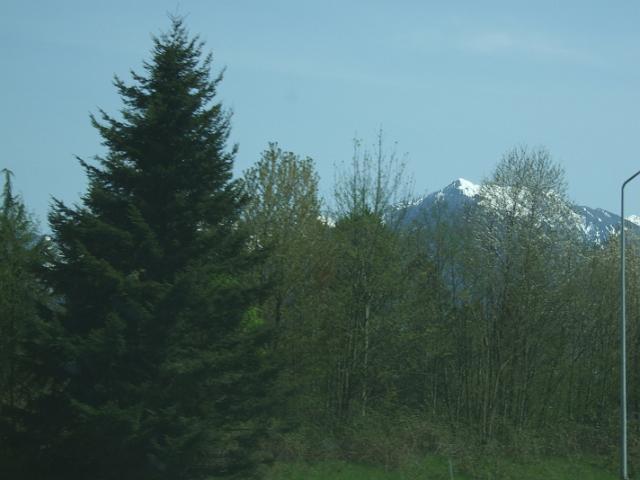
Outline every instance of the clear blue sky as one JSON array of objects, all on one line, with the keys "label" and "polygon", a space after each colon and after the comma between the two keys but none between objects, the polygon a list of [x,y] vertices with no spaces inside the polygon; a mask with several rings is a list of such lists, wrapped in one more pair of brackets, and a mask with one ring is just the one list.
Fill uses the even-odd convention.
[{"label": "clear blue sky", "polygon": [[[29,208],[44,222],[51,195],[73,203],[85,189],[85,175],[73,156],[88,158],[103,151],[98,136],[89,123],[88,115],[100,108],[115,114],[121,105],[111,82],[114,74],[127,78],[129,69],[139,70],[151,47],[150,35],[169,27],[167,12],[186,15],[188,28],[202,37],[213,54],[215,67],[228,67],[219,93],[225,105],[234,110],[232,139],[241,145],[236,164],[237,174],[252,164],[270,141],[316,160],[325,194],[332,190],[334,163],[349,159],[355,134],[370,142],[381,125],[390,141],[397,141],[399,153],[408,153],[408,171],[413,173],[417,194],[436,190],[460,176],[478,182],[490,174],[503,152],[516,145],[546,146],[566,170],[570,197],[578,203],[617,211],[620,182],[640,168],[640,4],[636,2],[569,1],[503,2],[212,0],[64,1],[4,0],[0,17],[0,168],[9,167]],[[630,190],[628,211],[640,212],[640,185]]]}]

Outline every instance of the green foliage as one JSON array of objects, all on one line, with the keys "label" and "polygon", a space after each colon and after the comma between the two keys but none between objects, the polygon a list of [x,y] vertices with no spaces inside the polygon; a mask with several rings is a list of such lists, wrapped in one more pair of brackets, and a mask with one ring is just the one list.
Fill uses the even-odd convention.
[{"label": "green foliage", "polygon": [[134,74],[132,86],[117,78],[114,82],[125,105],[118,120],[101,111],[100,120],[91,118],[109,151],[96,165],[82,161],[90,181],[82,206],[70,208],[57,201],[49,218],[58,254],[49,271],[50,284],[64,301],[58,360],[60,367],[53,377],[65,386],[60,395],[50,396],[48,407],[59,404],[58,418],[42,418],[43,423],[53,423],[60,433],[49,440],[40,465],[46,469],[48,478],[174,478],[248,478],[257,462],[257,444],[262,435],[268,400],[264,398],[271,376],[262,347],[267,332],[251,312],[260,292],[242,276],[258,261],[247,247],[247,237],[237,224],[244,197],[237,183],[231,181],[235,147],[227,149],[230,117],[214,99],[221,75],[210,81],[211,55],[204,56],[200,40],[189,37],[180,19],[174,19],[170,31],[154,39],[151,61],[144,64],[145,74]]},{"label": "green foliage", "polygon": [[292,322],[292,314],[287,307],[302,296],[305,283],[314,267],[309,260],[310,253],[320,239],[321,225],[321,206],[318,194],[318,178],[312,159],[300,157],[292,152],[284,151],[273,142],[262,154],[258,162],[244,173],[242,185],[249,200],[242,213],[243,224],[249,233],[253,248],[264,253],[267,258],[255,273],[261,284],[269,286],[271,291],[263,306],[268,322],[280,329],[280,334],[285,334],[286,325]]},{"label": "green foliage", "polygon": [[458,470],[455,460],[440,456],[430,456],[420,459],[415,459],[399,468],[390,470],[351,463],[334,461],[314,464],[278,464],[270,472],[267,478],[273,480],[373,480],[451,480],[451,478],[459,480],[509,480],[513,479],[526,480],[548,479],[553,480],[614,480],[617,476],[593,459],[587,458],[568,459],[562,458],[546,458],[524,463],[498,458],[485,458],[483,465],[471,472]]},{"label": "green foliage", "polygon": [[31,345],[41,339],[45,328],[40,314],[50,301],[47,290],[39,279],[38,274],[46,255],[46,242],[38,233],[20,198],[14,195],[12,189],[11,172],[4,170],[5,179],[0,208],[0,442],[3,446],[0,456],[0,469],[18,475],[20,462],[27,460],[27,446],[30,441],[29,420],[36,403],[47,391],[47,385],[42,383],[37,375],[39,364],[42,360],[31,356]]},{"label": "green foliage", "polygon": [[261,301],[259,319],[274,331],[268,349],[278,361],[280,373],[277,384],[271,394],[279,406],[277,418],[272,425],[272,431],[286,430],[307,418],[307,414],[315,409],[317,400],[312,391],[317,380],[313,363],[316,357],[310,353],[320,347],[315,336],[317,317],[316,295],[325,260],[321,254],[327,227],[322,221],[320,200],[318,196],[318,179],[313,160],[285,151],[273,142],[262,154],[256,164],[244,173],[242,183],[249,200],[242,213],[242,225],[250,235],[252,249],[264,257],[264,261],[252,271],[252,278],[270,291]]},{"label": "green foliage", "polygon": [[[358,143],[350,171],[341,176],[337,187],[335,225],[326,228],[315,253],[318,277],[301,278],[295,288],[308,288],[312,295],[292,297],[287,310],[305,312],[304,321],[280,340],[282,351],[294,352],[295,367],[285,379],[294,389],[287,403],[294,406],[298,429],[282,434],[272,448],[284,460],[342,459],[394,468],[410,456],[448,449],[471,473],[483,454],[525,459],[539,456],[572,455],[584,452],[615,457],[616,417],[616,275],[616,240],[600,247],[586,246],[577,235],[566,196],[563,172],[545,150],[515,149],[507,153],[481,191],[480,205],[453,217],[447,205],[437,203],[420,224],[404,229],[396,208],[385,199],[396,198],[393,192],[376,192],[381,187],[403,185],[383,150],[363,154]],[[630,292],[638,280],[637,258],[632,247],[629,254]],[[638,340],[637,320],[631,322],[630,337]],[[636,303],[630,302],[630,316],[637,319]],[[500,473],[487,467],[482,471]]]}]

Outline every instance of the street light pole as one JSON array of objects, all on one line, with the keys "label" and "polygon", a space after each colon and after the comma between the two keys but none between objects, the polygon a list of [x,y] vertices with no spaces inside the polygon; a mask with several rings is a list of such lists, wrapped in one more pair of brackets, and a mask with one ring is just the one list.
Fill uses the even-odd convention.
[{"label": "street light pole", "polygon": [[624,222],[624,192],[625,186],[640,174],[640,170],[623,183],[621,189],[621,305],[620,328],[620,408],[621,414],[620,419],[621,423],[620,452],[620,474],[622,480],[628,480],[627,441],[627,386],[626,363],[626,303],[625,254],[626,248]]}]

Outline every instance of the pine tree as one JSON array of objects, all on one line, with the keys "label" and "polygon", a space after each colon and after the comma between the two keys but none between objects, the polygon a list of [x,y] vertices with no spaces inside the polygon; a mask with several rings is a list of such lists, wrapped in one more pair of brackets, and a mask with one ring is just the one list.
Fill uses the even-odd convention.
[{"label": "pine tree", "polygon": [[20,462],[24,457],[24,446],[29,435],[26,420],[35,401],[43,392],[43,386],[38,380],[33,360],[29,355],[30,345],[39,334],[42,324],[40,313],[42,307],[48,302],[48,295],[38,275],[45,258],[45,241],[39,234],[20,197],[13,193],[11,178],[12,173],[4,169],[5,181],[0,203],[0,446],[0,473],[17,476]]},{"label": "pine tree", "polygon": [[65,390],[57,398],[58,438],[49,442],[41,464],[46,465],[47,478],[140,479],[248,478],[256,462],[256,445],[263,429],[264,391],[269,385],[261,323],[251,307],[259,291],[242,281],[255,260],[237,223],[244,200],[239,184],[232,180],[232,165],[236,147],[227,147],[231,117],[214,98],[222,75],[210,80],[212,57],[202,53],[203,44],[197,37],[190,38],[180,19],[173,19],[170,31],[153,39],[152,60],[144,64],[145,74],[132,73],[133,86],[117,78],[114,82],[124,104],[119,120],[102,111],[100,119],[91,118],[109,152],[97,159],[97,166],[81,160],[90,181],[80,206],[68,207],[57,200],[49,219],[59,254],[50,271],[52,284],[64,302],[59,373],[68,380]]}]

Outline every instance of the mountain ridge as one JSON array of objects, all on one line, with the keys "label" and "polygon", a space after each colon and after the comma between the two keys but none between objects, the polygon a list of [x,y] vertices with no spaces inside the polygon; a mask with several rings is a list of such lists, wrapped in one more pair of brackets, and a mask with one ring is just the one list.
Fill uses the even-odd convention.
[{"label": "mountain ridge", "polygon": [[[480,198],[481,186],[464,178],[460,177],[441,189],[426,195],[405,208],[405,213],[404,223],[408,224],[417,221],[438,202],[446,202],[451,215],[459,214],[466,205],[478,204]],[[620,216],[605,209],[574,204],[569,202],[567,206],[574,221],[575,226],[588,242],[596,244],[603,244],[620,229]],[[627,228],[640,234],[640,216],[636,215],[626,216]]]}]

